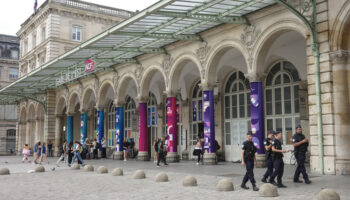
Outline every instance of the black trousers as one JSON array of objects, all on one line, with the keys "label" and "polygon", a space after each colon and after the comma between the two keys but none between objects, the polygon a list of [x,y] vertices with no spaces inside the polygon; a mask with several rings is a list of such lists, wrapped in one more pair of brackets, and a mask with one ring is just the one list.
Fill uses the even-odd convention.
[{"label": "black trousers", "polygon": [[254,171],[253,173],[254,165],[254,160],[247,160],[245,161],[246,169],[246,173],[243,179],[242,183],[243,185],[247,183],[248,181],[249,179],[250,181],[254,186],[256,182],[254,178]]},{"label": "black trousers", "polygon": [[266,161],[266,165],[267,169],[263,177],[265,179],[266,179],[270,176],[272,175],[273,171],[273,160],[271,158],[267,158]]},{"label": "black trousers", "polygon": [[282,179],[284,171],[284,163],[282,158],[277,158],[273,161],[274,171],[270,177],[270,181],[274,181],[277,175],[277,183],[281,184],[282,183]]},{"label": "black trousers", "polygon": [[98,149],[94,149],[93,152],[93,159],[98,159]]},{"label": "black trousers", "polygon": [[167,164],[166,161],[165,155],[162,151],[161,153],[158,153],[158,160],[157,165],[159,165],[161,160],[165,163],[163,164]]},{"label": "black trousers", "polygon": [[305,163],[306,156],[305,153],[297,153],[296,152],[295,157],[297,161],[297,166],[294,176],[294,181],[300,180],[299,179],[300,172],[303,176],[303,178],[305,181],[309,181],[309,178],[306,172]]},{"label": "black trousers", "polygon": [[106,148],[102,148],[102,158],[106,158]]}]

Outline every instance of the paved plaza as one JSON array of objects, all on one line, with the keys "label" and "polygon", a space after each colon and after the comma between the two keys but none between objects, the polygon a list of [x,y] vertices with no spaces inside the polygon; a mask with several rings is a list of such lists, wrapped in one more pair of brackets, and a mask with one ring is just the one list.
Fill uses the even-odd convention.
[{"label": "paved plaza", "polygon": [[[44,164],[46,171],[45,173],[26,173],[30,170],[34,170],[37,165],[20,163],[21,157],[14,157],[0,157],[0,168],[6,167],[10,169],[11,175],[0,176],[0,199],[12,200],[23,199],[76,199],[144,199],[204,199],[270,199],[259,197],[258,193],[251,190],[245,191],[239,187],[245,170],[238,164],[227,162],[221,162],[217,165],[211,166],[196,165],[194,161],[183,161],[179,163],[170,163],[169,166],[164,166],[157,168],[153,162],[145,162],[130,160],[126,162],[113,160],[86,160],[86,164],[90,164],[94,166],[96,171],[97,167],[103,165],[109,169],[109,174],[99,174],[95,172],[84,172],[81,168],[79,171],[70,169],[63,162],[60,167],[55,167],[56,158],[49,158],[50,164]],[[285,169],[284,182],[289,188],[278,190],[280,196],[272,199],[300,199],[304,200],[311,199],[315,199],[319,191],[323,188],[330,188],[336,190],[340,195],[342,199],[350,199],[350,189],[349,191],[350,180],[350,176],[322,176],[315,174],[311,174],[311,180],[314,182],[310,185],[300,184],[295,184],[291,181],[295,166],[286,165]],[[220,192],[215,189],[218,181],[223,178],[228,178],[232,180],[236,191],[230,192]],[[188,175],[194,175],[197,179],[198,187],[183,187],[182,182],[183,178]],[[163,183],[155,183],[155,175],[160,172],[164,172],[168,174],[169,182]],[[140,180],[131,179],[133,172],[139,169],[145,170],[146,175],[146,179]],[[255,177],[259,186],[263,185],[260,181],[262,175],[265,169],[255,169]],[[115,168],[122,168],[124,171],[124,177],[112,176],[111,171]],[[251,187],[250,183],[246,184]]]}]

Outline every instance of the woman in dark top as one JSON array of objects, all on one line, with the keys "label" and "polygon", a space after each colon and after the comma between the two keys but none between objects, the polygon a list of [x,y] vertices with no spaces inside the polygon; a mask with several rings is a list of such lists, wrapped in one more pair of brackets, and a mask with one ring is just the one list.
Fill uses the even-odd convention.
[{"label": "woman in dark top", "polygon": [[53,145],[51,141],[52,140],[49,140],[47,146],[48,151],[48,155],[49,157],[53,157],[53,153],[52,149]]},{"label": "woman in dark top", "polygon": [[72,149],[73,151],[73,142],[70,142],[68,146],[68,166],[70,164],[72,160],[73,154]]},{"label": "woman in dark top", "polygon": [[123,144],[124,159],[124,161],[127,161],[127,156],[129,145],[128,139],[126,138],[125,137]]}]

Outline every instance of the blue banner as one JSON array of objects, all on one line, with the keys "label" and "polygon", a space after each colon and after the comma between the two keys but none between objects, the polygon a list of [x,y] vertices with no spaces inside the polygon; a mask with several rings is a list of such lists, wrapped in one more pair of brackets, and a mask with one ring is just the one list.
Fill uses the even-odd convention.
[{"label": "blue banner", "polygon": [[263,143],[265,134],[264,133],[264,120],[263,99],[263,93],[262,82],[251,82],[250,84],[251,92],[250,96],[251,106],[251,130],[253,134],[253,142],[254,144],[258,149],[257,153],[262,154],[264,153],[264,147]]},{"label": "blue banner", "polygon": [[116,131],[115,135],[116,141],[116,152],[122,152],[123,150],[123,142],[124,138],[123,136],[124,130],[124,118],[123,107],[116,107]]},{"label": "blue banner", "polygon": [[215,128],[214,103],[213,92],[212,90],[208,90],[203,92],[203,104],[204,124],[204,148],[206,152],[210,153],[214,153],[216,152],[215,145]]},{"label": "blue banner", "polygon": [[102,146],[101,142],[103,137],[104,137],[104,112],[103,110],[99,110],[98,112],[97,110],[97,131],[96,129],[97,134],[97,138],[99,143],[100,143],[99,147],[101,148],[99,148],[102,152]]},{"label": "blue banner", "polygon": [[67,143],[70,144],[68,143],[73,142],[73,116],[68,116],[67,119]]},{"label": "blue banner", "polygon": [[86,113],[82,113],[81,116],[81,122],[80,124],[81,128],[80,133],[81,131],[81,143],[82,145],[85,141],[87,137],[87,115]]}]

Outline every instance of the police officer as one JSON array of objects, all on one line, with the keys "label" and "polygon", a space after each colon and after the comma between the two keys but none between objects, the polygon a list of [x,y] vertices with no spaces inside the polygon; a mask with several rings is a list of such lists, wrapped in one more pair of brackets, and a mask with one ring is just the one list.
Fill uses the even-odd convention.
[{"label": "police officer", "polygon": [[[286,153],[290,151],[288,150],[283,150],[282,147],[282,143],[280,142],[282,139],[282,133],[281,131],[277,131],[275,134],[275,138],[272,140],[272,144],[273,160],[274,171],[270,177],[270,178],[269,182],[272,184],[277,185],[277,187],[282,188],[286,188],[286,186],[282,184],[282,178],[284,171],[283,153]],[[277,175],[277,184],[274,180]]]},{"label": "police officer", "polygon": [[265,183],[267,183],[267,178],[272,175],[273,171],[273,167],[272,152],[272,140],[274,137],[275,132],[273,130],[269,131],[267,137],[264,141],[264,145],[266,152],[265,150],[266,164],[267,169],[261,181]]},{"label": "police officer", "polygon": [[249,187],[245,186],[249,179],[252,184],[254,192],[259,190],[256,186],[256,182],[254,178],[254,172],[253,174],[254,165],[254,161],[256,164],[255,152],[256,154],[257,149],[252,141],[253,138],[252,133],[250,130],[247,134],[247,140],[243,143],[242,147],[241,156],[242,162],[242,166],[246,166],[246,173],[243,179],[241,186],[241,188],[245,189],[249,189]]},{"label": "police officer", "polygon": [[301,172],[302,173],[304,180],[306,184],[310,184],[311,182],[306,172],[305,166],[305,162],[306,154],[309,143],[308,141],[302,133],[302,128],[299,124],[296,128],[296,134],[294,134],[292,140],[294,148],[294,151],[295,157],[297,161],[297,167],[294,176],[294,180],[292,180],[296,183],[301,183],[303,182],[299,180],[299,176]]}]

